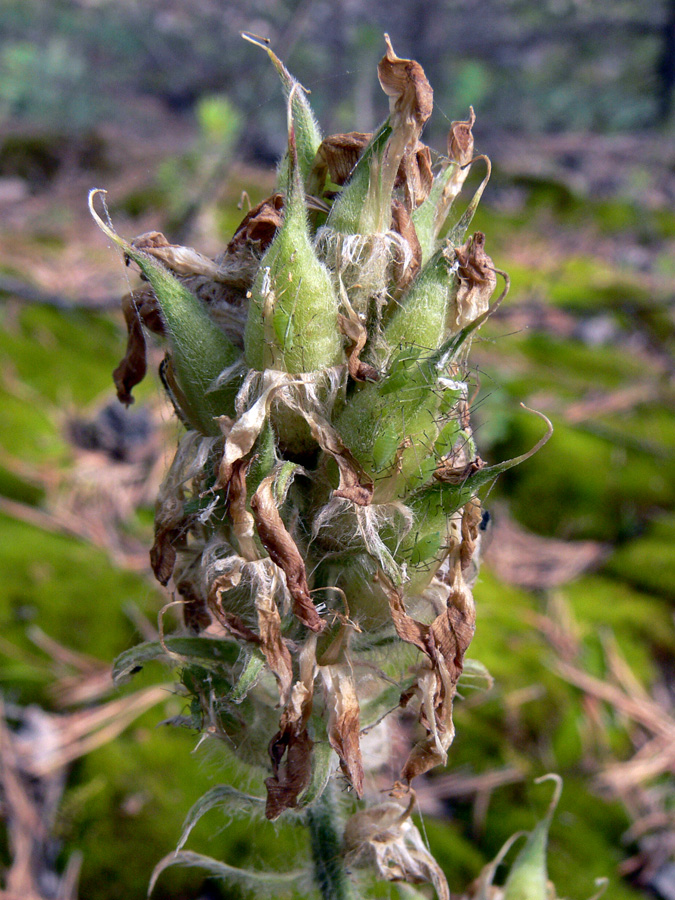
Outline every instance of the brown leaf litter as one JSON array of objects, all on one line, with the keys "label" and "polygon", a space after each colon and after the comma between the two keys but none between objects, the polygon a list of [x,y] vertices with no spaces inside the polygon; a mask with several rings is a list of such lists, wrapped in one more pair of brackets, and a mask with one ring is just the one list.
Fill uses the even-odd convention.
[{"label": "brown leaf litter", "polygon": [[487,548],[484,552],[484,559],[500,580],[532,590],[547,590],[567,583],[577,578],[582,574],[599,566],[607,556],[607,546],[597,541],[567,541],[539,536],[525,530],[509,517],[505,508],[497,506],[493,514]]}]

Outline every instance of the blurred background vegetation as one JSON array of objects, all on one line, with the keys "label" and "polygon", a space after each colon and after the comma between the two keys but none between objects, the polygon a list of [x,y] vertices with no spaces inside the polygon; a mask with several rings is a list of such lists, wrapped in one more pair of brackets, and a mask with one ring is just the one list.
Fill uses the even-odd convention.
[{"label": "blurred background vegetation", "polygon": [[[124,691],[111,689],[108,665],[116,655],[157,630],[157,613],[167,600],[149,575],[153,499],[178,428],[156,383],[148,378],[130,412],[116,404],[110,373],[123,353],[125,331],[116,305],[131,276],[88,218],[86,192],[105,186],[115,228],[129,237],[154,228],[215,256],[241,219],[242,191],[255,204],[270,192],[285,137],[285,110],[274,70],[238,33],[245,29],[271,38],[275,50],[308,89],[325,133],[374,127],[387,108],[375,72],[387,30],[398,53],[421,62],[435,90],[435,113],[424,138],[442,153],[449,122],[477,109],[476,147],[491,156],[495,172],[474,226],[487,234],[489,253],[512,278],[511,295],[474,346],[477,433],[481,454],[492,462],[522,452],[538,439],[541,424],[518,408],[520,400],[552,417],[555,437],[533,460],[503,476],[484,502],[494,515],[476,594],[480,622],[471,655],[487,665],[496,682],[489,692],[469,692],[456,708],[457,733],[448,768],[418,785],[425,831],[454,891],[463,890],[513,831],[531,827],[546,803],[531,781],[546,771],[560,772],[566,784],[551,836],[550,874],[564,897],[587,898],[597,876],[609,877],[611,898],[675,897],[675,629],[675,422],[673,418],[675,229],[675,2],[629,0],[411,0],[385,3],[348,0],[192,0],[4,0],[0,5],[0,672],[5,709],[0,730],[3,830],[0,851],[7,897],[28,870],[42,899],[143,897],[153,865],[174,847],[189,806],[233,766],[225,748],[194,752],[195,734],[162,723],[184,711],[166,670],[149,668]],[[196,828],[190,846],[240,865],[289,867],[305,846],[293,826],[248,828],[213,811]],[[198,872],[172,869],[161,877],[154,896],[175,900],[239,896]]]}]

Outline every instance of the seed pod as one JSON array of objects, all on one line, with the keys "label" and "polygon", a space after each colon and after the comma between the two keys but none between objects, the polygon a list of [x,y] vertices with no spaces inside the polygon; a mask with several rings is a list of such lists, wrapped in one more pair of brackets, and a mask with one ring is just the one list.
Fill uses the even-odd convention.
[{"label": "seed pod", "polygon": [[405,345],[411,348],[424,348],[429,351],[436,350],[446,335],[449,307],[457,292],[459,284],[455,266],[454,251],[447,245],[434,255],[424,267],[401,300],[385,326],[384,335],[386,345],[392,349]]},{"label": "seed pod", "polygon": [[[220,434],[215,417],[234,413],[234,399],[241,383],[241,373],[237,366],[241,359],[241,353],[214,323],[197,297],[159,263],[124,240],[102,221],[93,208],[94,197],[102,191],[94,190],[90,191],[89,202],[91,213],[101,228],[139,267],[153,289],[160,307],[171,351],[173,371],[186,406],[182,411],[190,425],[206,434],[213,435]],[[220,382],[224,372],[226,376],[225,384]]]},{"label": "seed pod", "polygon": [[[297,164],[303,184],[307,179],[312,168],[316,154],[322,140],[321,132],[306,97],[307,92],[291,74],[265,41],[250,33],[243,33],[242,38],[265,50],[280,76],[287,100],[291,105],[296,138],[297,156]],[[279,165],[278,176],[278,191],[287,192],[289,185],[289,160],[287,152]]]},{"label": "seed pod", "polygon": [[436,467],[433,480],[421,487],[410,495],[407,500],[413,516],[413,526],[397,551],[396,559],[399,564],[405,563],[422,571],[433,571],[441,561],[443,541],[436,538],[444,533],[448,520],[476,494],[480,488],[492,481],[499,475],[529,458],[542,448],[552,435],[553,429],[547,417],[534,410],[528,410],[541,418],[547,424],[547,431],[534,447],[525,454],[492,466],[485,466],[475,455],[464,471],[448,470],[441,466]]},{"label": "seed pod", "polygon": [[274,240],[261,261],[260,268],[252,289],[245,335],[245,353],[248,364],[259,371],[270,368],[292,373],[311,372],[327,368],[345,360],[338,324],[338,303],[328,271],[316,256],[309,233],[305,208],[304,195],[295,153],[294,132],[291,125],[290,144],[290,189],[285,208],[284,220]]},{"label": "seed pod", "polygon": [[548,889],[546,854],[549,830],[553,814],[558,803],[562,789],[562,781],[559,775],[550,774],[536,780],[537,784],[545,780],[554,780],[556,784],[554,795],[546,815],[535,827],[530,834],[527,841],[514,862],[504,887],[503,900],[547,900],[551,896]]}]

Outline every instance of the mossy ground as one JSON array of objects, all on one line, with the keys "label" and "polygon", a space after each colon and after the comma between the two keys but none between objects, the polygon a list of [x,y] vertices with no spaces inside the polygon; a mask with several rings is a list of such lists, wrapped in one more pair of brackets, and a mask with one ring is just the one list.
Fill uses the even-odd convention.
[{"label": "mossy ground", "polygon": [[[456,706],[457,737],[450,753],[450,771],[474,775],[509,765],[522,770],[522,781],[493,791],[484,820],[477,829],[470,801],[447,801],[447,819],[424,817],[429,843],[455,891],[462,890],[514,830],[531,827],[549,802],[545,788],[529,787],[536,776],[557,770],[566,783],[551,835],[550,874],[563,896],[581,898],[592,894],[594,877],[610,877],[609,897],[628,900],[640,894],[615,872],[628,850],[620,841],[630,823],[621,805],[597,799],[590,774],[602,758],[625,759],[632,749],[625,721],[606,707],[603,745],[588,723],[581,694],[556,673],[556,651],[545,637],[536,617],[566,610],[581,665],[598,678],[607,674],[603,642],[612,639],[645,689],[666,677],[660,663],[674,652],[675,429],[666,360],[673,346],[672,303],[663,276],[664,249],[675,233],[675,217],[666,211],[637,212],[632,204],[580,202],[555,185],[529,184],[520,210],[508,214],[485,207],[475,225],[487,232],[495,262],[512,273],[512,295],[475,345],[474,361],[481,373],[477,437],[482,455],[493,462],[525,451],[541,436],[541,421],[517,407],[520,400],[551,415],[556,429],[552,441],[535,457],[501,478],[486,501],[505,500],[520,523],[542,535],[605,541],[609,551],[603,569],[549,592],[532,593],[501,583],[486,568],[477,583],[478,631],[469,654],[488,667],[497,685],[480,704],[472,691]],[[50,471],[67,472],[76,459],[65,426],[68,414],[95,410],[113,398],[110,374],[123,350],[120,316],[7,302],[1,309],[0,425],[0,568],[1,684],[13,702],[50,704],[51,667],[26,636],[33,624],[62,644],[108,662],[140,638],[125,609],[130,604],[153,622],[165,598],[143,573],[125,571],[102,549],[57,529],[42,529],[25,511],[51,508]],[[121,736],[73,765],[57,825],[64,858],[75,848],[84,852],[81,897],[143,897],[153,865],[174,847],[187,809],[231,766],[225,751],[193,754],[195,734],[159,724],[181,710],[181,699],[168,692],[166,702],[141,718]],[[254,829],[211,811],[195,832],[189,846],[236,865],[287,867],[304,841],[294,827]],[[635,272],[619,257],[593,255],[593,241],[612,240],[655,247],[653,271]],[[162,875],[155,896],[175,899],[196,897],[204,878],[198,871],[173,869]],[[126,526],[140,541],[150,542],[150,506],[136,512]],[[584,324],[600,315],[608,317],[610,338],[593,343]],[[565,234],[580,226],[588,231],[587,252],[565,247]],[[231,204],[217,213],[218,228],[231,232],[238,214]],[[549,315],[517,319],[532,306],[567,316],[562,331]],[[637,384],[646,388],[637,400],[612,405],[611,400]],[[158,389],[149,384],[138,391],[138,404],[157,405]],[[128,215],[142,215],[148,197],[135,193],[128,201]],[[127,689],[168,677],[157,667]],[[530,242],[549,251],[533,260],[523,250]],[[580,402],[588,407],[573,417],[569,410]]]}]

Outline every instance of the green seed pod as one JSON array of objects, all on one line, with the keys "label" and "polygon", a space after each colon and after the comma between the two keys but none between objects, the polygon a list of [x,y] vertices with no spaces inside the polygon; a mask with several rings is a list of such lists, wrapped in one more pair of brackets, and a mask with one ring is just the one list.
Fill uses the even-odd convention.
[{"label": "green seed pod", "polygon": [[[220,433],[216,418],[222,415],[232,415],[234,411],[234,399],[241,383],[241,371],[236,370],[242,354],[212,320],[200,300],[157,261],[125,241],[103,222],[93,208],[93,198],[101,191],[93,190],[90,194],[89,203],[92,214],[101,228],[139,267],[153,289],[161,309],[171,351],[174,375],[177,381],[184,407],[182,411],[190,425],[208,435],[216,435]],[[231,374],[224,384],[219,384],[219,378],[230,369]]]},{"label": "green seed pod", "polygon": [[536,784],[546,780],[554,780],[556,784],[555,792],[546,816],[535,826],[513,864],[504,887],[503,900],[548,900],[549,896],[546,857],[548,835],[552,817],[558,803],[562,787],[562,781],[558,775],[550,774],[536,780]]},{"label": "green seed pod", "polygon": [[291,160],[291,185],[282,225],[262,260],[252,289],[245,335],[245,353],[248,364],[259,371],[269,368],[293,373],[312,372],[333,366],[345,360],[338,323],[338,303],[329,273],[316,256],[309,233],[304,202],[304,193],[294,155]]},{"label": "green seed pod", "polygon": [[[523,462],[543,447],[552,434],[553,427],[545,415],[530,409],[547,424],[547,431],[532,449],[520,456],[492,466],[477,468],[473,465],[465,472],[444,472],[441,467],[435,471],[435,477],[410,495],[406,501],[413,515],[413,527],[402,542],[396,553],[396,561],[400,564],[405,563],[422,571],[428,571],[441,561],[439,553],[443,545],[443,540],[436,542],[436,536],[444,534],[448,519],[470,500],[484,486],[509,469]],[[475,451],[467,454],[475,459]],[[439,447],[442,439],[439,435]]]},{"label": "green seed pod", "polygon": [[[391,133],[388,119],[377,130],[361,156],[349,180],[334,203],[325,225],[339,233],[348,235],[363,234],[369,235],[378,230],[386,230],[389,226],[388,220],[384,229],[376,229],[375,226],[380,217],[376,202],[377,184],[377,174],[380,170],[382,156]],[[391,207],[391,197],[389,197],[389,211]]]},{"label": "green seed pod", "polygon": [[392,349],[401,346],[424,348],[430,351],[436,350],[446,335],[446,329],[450,304],[459,284],[456,272],[454,253],[450,247],[446,245],[429,260],[401,300],[385,326],[384,336],[387,346]]},{"label": "green seed pod", "polygon": [[[429,480],[439,460],[434,456],[434,447],[447,423],[447,416],[465,392],[465,386],[447,378],[447,368],[479,322],[475,322],[452,337],[432,353],[410,346],[403,349],[392,360],[386,377],[381,382],[365,384],[351,399],[338,418],[336,427],[347,446],[367,472],[377,479],[378,499],[389,499],[406,494]],[[385,482],[381,476],[388,471],[391,477]]]},{"label": "green seed pod", "polygon": [[[291,104],[296,137],[297,163],[303,183],[307,178],[312,168],[314,160],[322,139],[321,132],[306,97],[307,92],[291,74],[282,62],[265,42],[254,35],[243,33],[242,38],[265,50],[280,76],[286,97]],[[278,176],[278,190],[286,192],[289,185],[289,161],[287,152],[279,165]]]}]

